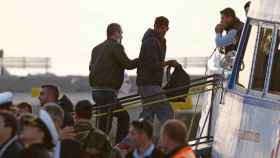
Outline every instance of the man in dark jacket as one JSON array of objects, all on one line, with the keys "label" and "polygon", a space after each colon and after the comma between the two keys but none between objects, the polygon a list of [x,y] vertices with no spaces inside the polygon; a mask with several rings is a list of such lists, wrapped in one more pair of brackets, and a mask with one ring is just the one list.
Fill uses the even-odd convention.
[{"label": "man in dark jacket", "polygon": [[73,113],[73,105],[69,98],[66,96],[64,95],[59,101],[59,90],[57,86],[51,84],[41,85],[41,90],[39,98],[41,105],[41,106],[45,106],[48,103],[56,103],[63,108],[64,112],[64,121],[62,127],[70,126],[74,126],[74,120],[71,114],[72,111]]},{"label": "man in dark jacket", "polygon": [[[137,59],[131,61],[127,56],[121,43],[122,37],[122,30],[120,25],[116,23],[111,23],[107,28],[107,40],[96,46],[92,51],[92,55],[89,68],[90,68],[90,75],[89,77],[91,86],[93,90],[92,95],[93,99],[97,106],[100,106],[108,104],[116,103],[117,104],[110,108],[104,108],[100,109],[100,113],[106,112],[110,112],[113,110],[122,108],[120,104],[118,104],[117,94],[123,82],[125,69],[133,69],[137,67]],[[118,126],[116,139],[116,143],[120,142],[126,135],[128,131],[129,121],[129,116],[127,111],[123,111],[114,114],[118,119]],[[98,118],[98,128],[108,134],[110,131],[112,124],[112,115],[104,116]]]},{"label": "man in dark jacket", "polygon": [[17,137],[18,127],[18,123],[16,119],[12,114],[4,112],[0,112],[0,157],[3,158],[18,158],[20,154],[19,154],[23,147],[22,147],[18,141],[18,135]]},{"label": "man in dark jacket", "polygon": [[[163,68],[167,65],[174,66],[178,63],[174,60],[166,61],[165,63],[166,47],[166,40],[164,37],[169,28],[169,22],[167,18],[161,16],[156,18],[154,26],[154,29],[148,29],[143,38],[142,43],[141,49],[139,57],[139,64],[137,70],[137,83],[141,97],[145,97],[159,93],[162,91],[161,88],[164,70]],[[155,114],[163,124],[167,120],[173,118],[174,114],[169,102],[161,102],[153,105],[144,106],[140,117],[146,120],[153,121]],[[159,95],[156,97],[142,100],[143,104],[153,101],[157,101],[161,100],[166,99],[166,95]]]},{"label": "man in dark jacket", "polygon": [[[243,29],[243,25],[244,25],[236,16],[235,11],[231,8],[226,8],[220,12],[221,14],[221,23],[216,25],[215,32],[216,32],[216,36],[215,40],[217,47],[223,48],[224,49],[224,53],[226,54],[231,51],[236,51],[238,46],[241,35]],[[226,31],[226,35],[223,36],[223,31]]]}]

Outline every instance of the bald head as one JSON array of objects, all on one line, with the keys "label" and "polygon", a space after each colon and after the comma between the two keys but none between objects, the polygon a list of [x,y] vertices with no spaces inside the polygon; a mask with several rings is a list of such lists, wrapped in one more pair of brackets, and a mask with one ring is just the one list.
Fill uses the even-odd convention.
[{"label": "bald head", "polygon": [[187,132],[187,128],[183,121],[176,120],[169,120],[163,125],[162,132],[164,134],[167,136],[176,143],[179,144],[184,144],[186,142]]}]

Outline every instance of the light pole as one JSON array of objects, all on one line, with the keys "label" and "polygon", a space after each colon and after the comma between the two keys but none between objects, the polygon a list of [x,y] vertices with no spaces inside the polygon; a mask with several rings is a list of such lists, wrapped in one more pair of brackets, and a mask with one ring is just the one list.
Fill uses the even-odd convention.
[{"label": "light pole", "polygon": [[4,75],[4,65],[3,61],[4,51],[3,49],[0,49],[0,68],[1,72],[0,70],[0,75]]}]

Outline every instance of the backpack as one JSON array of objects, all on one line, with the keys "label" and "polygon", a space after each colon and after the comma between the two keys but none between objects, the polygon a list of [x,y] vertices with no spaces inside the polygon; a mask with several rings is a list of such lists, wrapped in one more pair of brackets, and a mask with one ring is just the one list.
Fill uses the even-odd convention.
[{"label": "backpack", "polygon": [[[168,90],[181,87],[190,85],[190,81],[191,82],[189,74],[183,69],[182,65],[177,65],[175,68],[175,69],[171,75],[170,77],[170,72],[171,68],[170,66],[168,67],[166,73],[167,71],[167,83],[163,88],[164,90]],[[189,88],[185,88],[187,89],[177,91],[175,92],[167,92],[166,95],[169,98],[181,95],[186,94],[189,92]],[[185,102],[187,96],[183,96],[185,97],[182,97],[170,100],[170,101],[175,102]]]}]

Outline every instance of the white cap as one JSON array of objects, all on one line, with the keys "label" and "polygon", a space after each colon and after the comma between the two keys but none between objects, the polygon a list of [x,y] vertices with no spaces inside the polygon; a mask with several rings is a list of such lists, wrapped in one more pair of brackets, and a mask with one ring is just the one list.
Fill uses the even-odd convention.
[{"label": "white cap", "polygon": [[13,100],[13,94],[10,92],[2,92],[4,93],[0,93],[0,106],[3,104],[7,103],[11,103]]},{"label": "white cap", "polygon": [[43,110],[40,110],[39,113],[39,119],[44,123],[48,130],[52,138],[52,142],[55,146],[54,151],[54,158],[60,158],[61,144],[59,139],[59,135],[57,130],[55,126],[53,121],[47,111]]},{"label": "white cap", "polygon": [[57,130],[55,126],[53,121],[49,115],[45,110],[40,110],[39,113],[39,119],[44,123],[48,130],[52,138],[53,145],[54,144],[56,145],[59,141],[59,135]]}]

